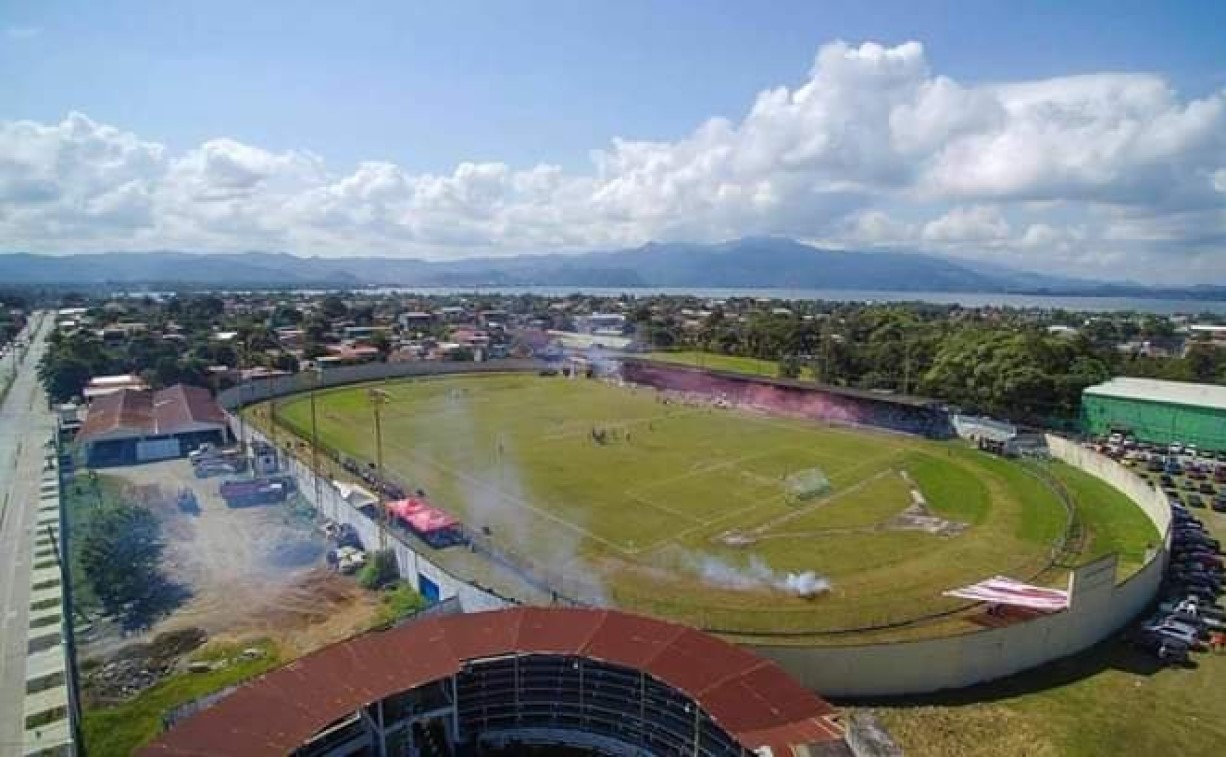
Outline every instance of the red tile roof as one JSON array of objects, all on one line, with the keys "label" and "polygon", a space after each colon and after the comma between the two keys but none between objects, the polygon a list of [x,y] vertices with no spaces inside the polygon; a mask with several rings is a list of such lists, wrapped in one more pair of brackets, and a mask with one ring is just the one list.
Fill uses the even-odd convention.
[{"label": "red tile roof", "polygon": [[141,751],[146,755],[271,755],[291,752],[318,731],[360,707],[393,694],[459,673],[463,662],[508,654],[571,654],[644,671],[692,698],[730,735],[749,750],[767,746],[779,757],[801,753],[795,748],[842,738],[830,717],[835,712],[828,703],[802,687],[774,663],[717,638],[691,628],[618,611],[550,608],[518,608],[435,618],[380,632],[372,632],[321,650],[260,677],[179,724]]},{"label": "red tile roof", "polygon": [[78,441],[88,442],[103,437],[114,439],[172,435],[198,429],[200,424],[225,426],[226,417],[207,389],[179,384],[156,392],[121,390],[98,398],[91,405],[77,437]]},{"label": "red tile roof", "polygon": [[147,392],[123,389],[97,397],[90,405],[84,422],[77,436],[78,441],[88,441],[105,434],[121,433],[130,431],[132,435],[143,435],[152,423],[152,396]]}]

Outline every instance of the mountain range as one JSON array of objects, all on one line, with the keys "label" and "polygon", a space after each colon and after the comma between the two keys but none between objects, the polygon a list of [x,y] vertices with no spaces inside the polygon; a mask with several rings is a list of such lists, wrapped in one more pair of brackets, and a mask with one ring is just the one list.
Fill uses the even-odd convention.
[{"label": "mountain range", "polygon": [[1112,284],[1061,277],[911,252],[885,251],[858,252],[817,248],[786,238],[755,237],[714,244],[680,243],[650,243],[636,248],[583,254],[555,254],[478,258],[440,262],[388,257],[300,257],[284,253],[109,252],[50,256],[25,253],[0,254],[0,286],[218,288],[358,288],[370,286],[437,287],[561,286],[621,288],[731,288],[1034,293],[1133,296],[1184,296],[1226,300],[1226,287],[1195,287],[1183,289],[1155,289],[1136,284]]}]

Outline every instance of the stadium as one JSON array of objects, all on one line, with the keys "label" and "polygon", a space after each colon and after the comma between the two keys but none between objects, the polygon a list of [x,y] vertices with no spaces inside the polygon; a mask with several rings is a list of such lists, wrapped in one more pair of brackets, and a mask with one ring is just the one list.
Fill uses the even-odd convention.
[{"label": "stadium", "polygon": [[318,651],[249,684],[185,719],[141,752],[146,755],[330,755],[359,754],[490,755],[590,753],[616,755],[692,754],[705,756],[846,754],[841,727],[831,706],[796,683],[777,666],[714,637],[685,627],[614,611],[530,608],[443,616],[368,634]]},{"label": "stadium", "polygon": [[[310,441],[318,437],[324,481],[384,489],[387,508],[365,513],[382,527],[365,538],[405,545],[402,566],[427,560],[437,571],[412,570],[420,592],[432,600],[448,596],[444,584],[481,587],[502,601],[613,607],[689,624],[744,643],[773,646],[846,645],[967,635],[1000,624],[980,603],[950,593],[996,575],[1063,590],[1075,567],[1115,554],[1114,582],[1122,583],[1147,564],[1162,535],[1126,495],[1070,464],[1003,459],[952,440],[948,413],[930,401],[743,376],[640,360],[580,360],[546,372],[537,364],[435,364],[428,374],[396,380],[367,371],[312,390],[308,383],[268,393],[282,397],[271,404],[249,393],[246,416],[278,445],[298,444],[300,463],[310,467]],[[414,512],[424,506],[463,536],[452,539],[414,529]],[[322,511],[336,518],[347,504],[332,504]]]}]

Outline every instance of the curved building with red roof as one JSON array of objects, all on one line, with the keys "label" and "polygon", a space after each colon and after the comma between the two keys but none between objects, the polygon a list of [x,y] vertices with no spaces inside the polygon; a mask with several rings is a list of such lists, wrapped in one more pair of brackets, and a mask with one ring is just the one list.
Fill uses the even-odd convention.
[{"label": "curved building with red roof", "polygon": [[612,610],[519,608],[432,618],[361,636],[317,651],[254,680],[176,725],[143,750],[144,755],[333,755],[366,754],[464,755],[525,745],[578,747],[602,755],[767,755],[777,757],[846,752],[833,708],[771,662],[708,634],[684,626]]}]

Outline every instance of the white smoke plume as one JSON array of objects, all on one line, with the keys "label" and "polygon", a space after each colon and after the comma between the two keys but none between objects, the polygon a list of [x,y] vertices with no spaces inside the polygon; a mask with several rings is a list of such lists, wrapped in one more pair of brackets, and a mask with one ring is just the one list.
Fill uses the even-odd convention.
[{"label": "white smoke plume", "polygon": [[747,591],[768,589],[804,598],[810,598],[830,590],[831,584],[829,580],[813,571],[793,572],[782,572],[774,570],[761,556],[751,556],[746,566],[740,566],[708,554],[687,553],[683,561],[684,567],[696,573],[707,583],[729,589]]},{"label": "white smoke plume", "polygon": [[[598,606],[610,606],[612,602],[600,573],[590,567],[582,554],[582,523],[574,523],[574,512],[568,512],[551,525],[547,535],[540,530],[545,520],[540,516],[534,516],[527,506],[532,502],[532,493],[523,483],[512,440],[502,434],[491,440],[478,432],[467,391],[457,391],[439,400],[440,417],[445,419],[435,433],[446,435],[450,445],[461,439],[466,453],[458,463],[453,456],[450,461],[462,472],[458,491],[466,504],[466,527],[479,534],[487,529],[494,544],[527,559],[547,577],[553,589],[572,599]],[[493,467],[479,451],[492,446],[495,451]]]}]

